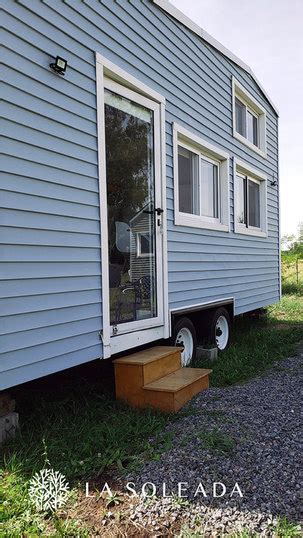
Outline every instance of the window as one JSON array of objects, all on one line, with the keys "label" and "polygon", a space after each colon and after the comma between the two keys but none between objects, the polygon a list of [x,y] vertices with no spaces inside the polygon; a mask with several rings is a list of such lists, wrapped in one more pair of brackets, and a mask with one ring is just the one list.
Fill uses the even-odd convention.
[{"label": "window", "polygon": [[235,182],[235,232],[240,233],[245,233],[251,235],[267,236],[266,213],[266,177],[257,171],[252,169],[249,165],[237,161],[236,167]]},{"label": "window", "polygon": [[237,98],[235,100],[235,108],[236,128],[236,132],[245,138],[254,145],[258,147],[258,143],[259,117],[243,103]]},{"label": "window", "polygon": [[219,217],[219,196],[218,192],[219,170],[219,164],[220,163],[208,160],[207,161],[205,157],[201,157],[201,175],[200,173],[201,180],[201,213],[203,216],[218,219]]},{"label": "window", "polygon": [[178,146],[178,158],[179,180],[179,210],[184,213],[194,214],[199,215],[199,181],[198,174],[199,160],[196,154],[181,146]]},{"label": "window", "polygon": [[178,167],[179,189],[179,211],[183,213],[218,219],[219,215],[218,185],[219,177],[219,163],[206,158],[185,148],[179,144],[178,147]]},{"label": "window", "polygon": [[242,142],[258,153],[265,157],[266,155],[266,112],[264,108],[244,89],[244,87],[233,78],[233,136]]},{"label": "window", "polygon": [[180,126],[174,124],[174,177],[175,189],[174,193],[175,205],[175,224],[227,231],[229,230],[228,195],[228,154],[196,136]]},{"label": "window", "polygon": [[138,233],[137,234],[137,256],[140,257],[149,257],[153,256],[153,247],[152,242],[153,244],[153,238],[151,233],[149,232],[140,233],[142,232]]}]

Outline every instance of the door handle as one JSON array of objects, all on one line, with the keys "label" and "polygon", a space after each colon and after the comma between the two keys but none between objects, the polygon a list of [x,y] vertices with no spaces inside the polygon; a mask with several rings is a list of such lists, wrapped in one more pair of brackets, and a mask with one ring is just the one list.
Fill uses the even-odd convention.
[{"label": "door handle", "polygon": [[155,213],[159,216],[165,211],[161,208],[156,208],[155,211]]}]

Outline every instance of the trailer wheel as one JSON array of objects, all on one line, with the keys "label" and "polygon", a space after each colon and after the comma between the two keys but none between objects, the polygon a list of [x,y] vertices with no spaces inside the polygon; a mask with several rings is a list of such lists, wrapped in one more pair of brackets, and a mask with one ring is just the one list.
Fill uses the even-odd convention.
[{"label": "trailer wheel", "polygon": [[230,337],[231,327],[230,316],[225,308],[219,308],[211,313],[209,317],[209,324],[208,329],[209,333],[209,339],[210,343],[215,345],[219,350],[223,351],[229,346],[230,342]]},{"label": "trailer wheel", "polygon": [[197,339],[195,327],[189,318],[184,317],[180,319],[177,319],[173,327],[172,345],[177,346],[182,346],[184,349],[181,354],[181,363],[183,367],[187,366],[194,360],[196,355]]}]

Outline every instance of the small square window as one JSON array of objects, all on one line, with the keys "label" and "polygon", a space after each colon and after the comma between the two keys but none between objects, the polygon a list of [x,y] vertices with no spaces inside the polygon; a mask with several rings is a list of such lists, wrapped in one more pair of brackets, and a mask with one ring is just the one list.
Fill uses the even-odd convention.
[{"label": "small square window", "polygon": [[178,144],[178,166],[179,212],[186,213],[192,215],[196,215],[210,219],[219,219],[219,163],[191,151]]},{"label": "small square window", "polygon": [[174,146],[174,194],[175,224],[223,231],[229,231],[229,157],[227,153],[195,135],[175,123],[173,136]]},{"label": "small square window", "polygon": [[152,234],[150,232],[146,232],[142,233],[140,232],[138,233],[137,234],[137,257],[149,257],[153,256]]}]

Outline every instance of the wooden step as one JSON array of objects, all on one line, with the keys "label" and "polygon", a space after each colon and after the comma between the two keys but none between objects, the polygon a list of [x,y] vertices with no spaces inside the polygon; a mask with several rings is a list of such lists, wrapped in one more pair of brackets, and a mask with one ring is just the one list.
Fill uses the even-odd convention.
[{"label": "wooden step", "polygon": [[154,347],[117,359],[113,361],[115,373],[115,377],[116,397],[126,401],[132,405],[137,406],[145,406],[145,392],[143,387],[148,384],[172,373],[179,369],[181,365],[181,355],[182,347],[160,346],[154,346]]},{"label": "wooden step", "polygon": [[208,369],[192,368],[181,368],[176,371],[144,386],[145,396],[145,404],[164,411],[173,412],[177,411],[194,396],[209,386],[209,374],[213,371]]}]

